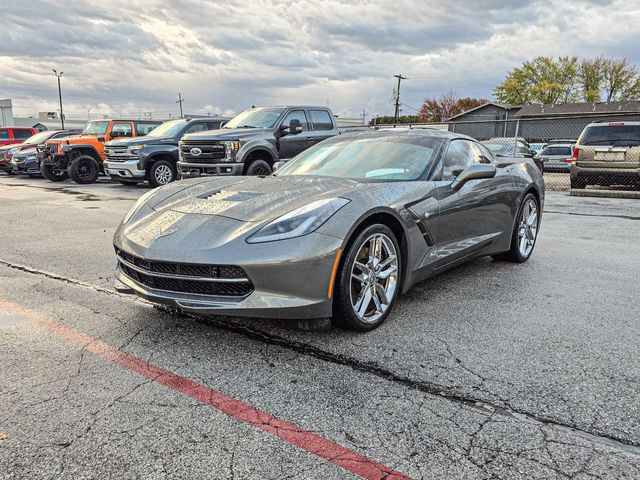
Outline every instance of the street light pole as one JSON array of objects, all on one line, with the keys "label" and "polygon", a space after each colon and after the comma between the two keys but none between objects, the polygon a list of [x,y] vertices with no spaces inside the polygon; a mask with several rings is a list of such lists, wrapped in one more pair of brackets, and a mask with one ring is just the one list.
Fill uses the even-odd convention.
[{"label": "street light pole", "polygon": [[61,124],[61,128],[64,129],[64,116],[62,103],[61,88],[61,84],[60,79],[63,74],[63,72],[58,73],[54,68],[53,71],[54,73],[57,78],[59,97],[60,112]]},{"label": "street light pole", "polygon": [[396,125],[399,121],[400,105],[400,92],[401,80],[405,80],[409,78],[405,77],[401,74],[393,75],[393,76],[398,79],[397,90],[396,92],[395,107],[394,117]]}]

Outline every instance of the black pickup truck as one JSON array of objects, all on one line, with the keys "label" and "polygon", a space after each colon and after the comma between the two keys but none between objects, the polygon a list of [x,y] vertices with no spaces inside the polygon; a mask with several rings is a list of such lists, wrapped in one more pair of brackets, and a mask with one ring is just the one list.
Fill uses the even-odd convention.
[{"label": "black pickup truck", "polygon": [[112,141],[105,144],[106,159],[104,163],[104,172],[114,180],[126,185],[133,185],[146,180],[155,187],[167,184],[176,179],[176,164],[178,160],[178,144],[183,135],[217,129],[219,129],[228,118],[212,117],[210,118],[182,119],[165,122],[145,136],[135,138]]},{"label": "black pickup truck", "polygon": [[196,133],[185,135],[180,142],[179,150],[178,173],[181,178],[197,177],[203,175],[269,175],[272,171],[275,162],[291,158],[319,142],[339,133],[333,113],[327,107],[301,106],[278,106],[247,109],[229,121],[219,130]]}]

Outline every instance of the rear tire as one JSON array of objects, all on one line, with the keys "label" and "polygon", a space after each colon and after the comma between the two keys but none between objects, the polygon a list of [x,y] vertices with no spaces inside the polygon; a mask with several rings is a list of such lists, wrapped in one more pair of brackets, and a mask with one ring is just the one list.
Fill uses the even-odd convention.
[{"label": "rear tire", "polygon": [[69,178],[67,171],[63,170],[55,169],[50,165],[42,165],[41,170],[42,176],[46,179],[53,182],[60,182],[65,180]]},{"label": "rear tire", "polygon": [[390,228],[382,224],[375,224],[367,227],[358,234],[343,257],[335,282],[333,306],[333,320],[335,324],[344,328],[361,332],[373,330],[383,323],[391,311],[400,289],[401,269],[401,261],[400,248],[397,240]]},{"label": "rear tire", "polygon": [[571,178],[571,189],[585,189],[587,185],[586,181],[583,180],[578,177],[574,178]]},{"label": "rear tire", "polygon": [[89,184],[94,183],[97,181],[100,171],[99,163],[91,155],[79,155],[70,161],[68,168],[69,177],[75,182],[79,184]]},{"label": "rear tire", "polygon": [[260,159],[256,159],[251,162],[246,168],[245,175],[250,176],[266,176],[271,175],[272,169],[268,162],[264,160]]},{"label": "rear tire", "polygon": [[[506,252],[492,256],[495,260],[508,261],[518,263],[523,263],[527,261],[533,252],[537,238],[538,228],[540,217],[540,209],[538,200],[531,192],[524,197],[517,214],[515,224],[512,232],[510,249]],[[535,208],[535,212],[530,209],[531,205]]]},{"label": "rear tire", "polygon": [[155,188],[156,187],[163,186],[176,180],[176,169],[174,165],[168,161],[164,160],[160,160],[153,163],[148,174],[148,181],[151,186]]}]

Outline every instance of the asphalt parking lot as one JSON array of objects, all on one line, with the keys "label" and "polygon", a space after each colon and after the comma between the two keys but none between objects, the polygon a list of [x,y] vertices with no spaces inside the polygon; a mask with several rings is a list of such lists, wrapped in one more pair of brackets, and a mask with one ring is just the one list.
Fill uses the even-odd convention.
[{"label": "asphalt parking lot", "polygon": [[548,192],[536,252],[523,266],[481,259],[417,285],[401,299],[388,321],[372,333],[360,334],[334,329],[328,332],[302,332],[276,321],[178,316],[112,291],[114,256],[111,240],[116,225],[146,188],[103,183],[85,186],[3,176],[0,180],[0,365],[0,471],[4,478],[297,478],[301,479],[500,478],[640,478],[640,317],[637,302],[640,265],[640,205],[637,200],[571,197],[565,192]]}]

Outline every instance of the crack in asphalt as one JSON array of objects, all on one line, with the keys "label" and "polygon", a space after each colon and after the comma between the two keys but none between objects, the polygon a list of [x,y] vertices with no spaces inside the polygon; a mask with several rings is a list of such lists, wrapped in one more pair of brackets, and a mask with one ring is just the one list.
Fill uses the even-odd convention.
[{"label": "crack in asphalt", "polygon": [[[373,362],[362,361],[349,356],[324,350],[315,346],[293,340],[256,328],[222,320],[218,317],[211,317],[183,312],[161,305],[155,305],[141,299],[137,299],[141,303],[152,305],[159,310],[186,318],[266,344],[275,346],[330,363],[351,368],[352,370],[374,375],[380,378],[429,395],[445,399],[492,416],[495,414],[519,421],[540,426],[548,426],[562,433],[582,438],[596,444],[609,446],[635,456],[640,456],[640,444],[626,442],[614,436],[600,433],[595,434],[581,428],[515,408],[507,408],[460,394],[450,389],[430,383],[415,380],[387,369]],[[0,264],[9,268],[90,289],[94,291],[131,300],[131,296],[86,282],[7,261],[0,259]],[[139,330],[133,337],[139,335]],[[509,403],[502,399],[503,403]],[[479,375],[474,374],[483,380]]]},{"label": "crack in asphalt", "polygon": [[617,218],[631,220],[640,220],[640,216],[625,215],[619,214],[594,214],[575,212],[558,211],[550,210],[544,210],[543,214],[557,214],[575,216],[581,216],[601,218]]}]

